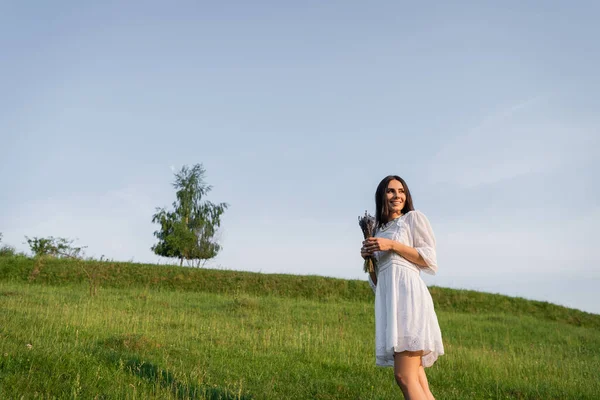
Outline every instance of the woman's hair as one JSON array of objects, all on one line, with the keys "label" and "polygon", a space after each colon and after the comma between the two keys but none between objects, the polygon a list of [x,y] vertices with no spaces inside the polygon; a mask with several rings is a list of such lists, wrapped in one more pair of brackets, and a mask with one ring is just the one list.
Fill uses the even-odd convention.
[{"label": "woman's hair", "polygon": [[377,187],[375,195],[376,211],[376,226],[381,227],[389,221],[389,205],[387,201],[386,192],[390,181],[395,180],[399,181],[403,186],[406,197],[404,206],[401,212],[403,215],[414,209],[412,198],[408,187],[405,181],[400,177],[396,175],[389,175],[382,180]]}]

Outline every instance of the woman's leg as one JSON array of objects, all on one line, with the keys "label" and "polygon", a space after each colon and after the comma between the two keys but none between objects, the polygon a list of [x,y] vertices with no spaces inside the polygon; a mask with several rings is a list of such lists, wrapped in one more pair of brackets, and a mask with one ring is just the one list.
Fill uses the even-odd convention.
[{"label": "woman's leg", "polygon": [[435,400],[435,399],[429,388],[429,387],[427,379],[424,368],[421,364],[419,367],[419,382],[428,400]]},{"label": "woman's leg", "polygon": [[419,374],[419,369],[421,365],[421,358],[422,352],[407,352],[394,353],[394,373],[396,381],[400,387],[405,399],[410,400],[428,400],[426,395],[420,383]]}]

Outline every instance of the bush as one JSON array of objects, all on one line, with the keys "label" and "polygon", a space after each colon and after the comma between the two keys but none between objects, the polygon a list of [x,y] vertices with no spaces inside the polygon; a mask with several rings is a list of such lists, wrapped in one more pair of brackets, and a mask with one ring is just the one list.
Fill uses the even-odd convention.
[{"label": "bush", "polygon": [[0,257],[8,257],[17,255],[17,252],[15,248],[11,246],[5,245],[1,246],[0,247]]},{"label": "bush", "polygon": [[73,245],[74,240],[65,238],[55,238],[51,236],[46,238],[35,237],[31,238],[25,236],[31,250],[35,257],[48,256],[55,258],[73,258],[78,259],[83,257],[83,249],[88,246],[77,247]]},{"label": "bush", "polygon": [[[16,249],[14,247],[7,245],[1,245],[0,248],[0,257],[8,257],[17,255]],[[0,233],[0,242],[2,242],[3,235],[4,234]]]}]

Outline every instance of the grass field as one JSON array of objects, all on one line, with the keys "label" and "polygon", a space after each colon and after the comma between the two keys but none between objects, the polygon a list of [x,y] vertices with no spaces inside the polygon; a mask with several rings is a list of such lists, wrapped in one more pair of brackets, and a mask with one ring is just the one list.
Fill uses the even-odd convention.
[{"label": "grass field", "polygon": [[[374,324],[372,293],[365,282],[306,277],[93,262],[81,264],[53,260],[42,263],[24,258],[0,259],[0,398],[163,399],[383,399],[401,398],[390,370],[374,367]],[[474,292],[432,288],[447,353],[427,370],[433,392],[438,399],[597,399],[600,392],[600,316],[544,303]],[[91,270],[95,275],[96,296],[90,295]]]}]

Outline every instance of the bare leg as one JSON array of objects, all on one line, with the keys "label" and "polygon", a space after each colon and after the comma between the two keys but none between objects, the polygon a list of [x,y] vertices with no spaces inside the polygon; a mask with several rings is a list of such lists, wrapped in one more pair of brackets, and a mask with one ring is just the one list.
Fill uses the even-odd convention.
[{"label": "bare leg", "polygon": [[406,400],[428,400],[428,399],[420,383],[419,374],[419,369],[421,366],[421,356],[422,352],[407,352],[395,353],[394,360],[394,370],[395,378]]},{"label": "bare leg", "polygon": [[424,368],[421,364],[419,367],[419,382],[428,400],[435,400],[434,396],[433,395],[430,390]]}]

